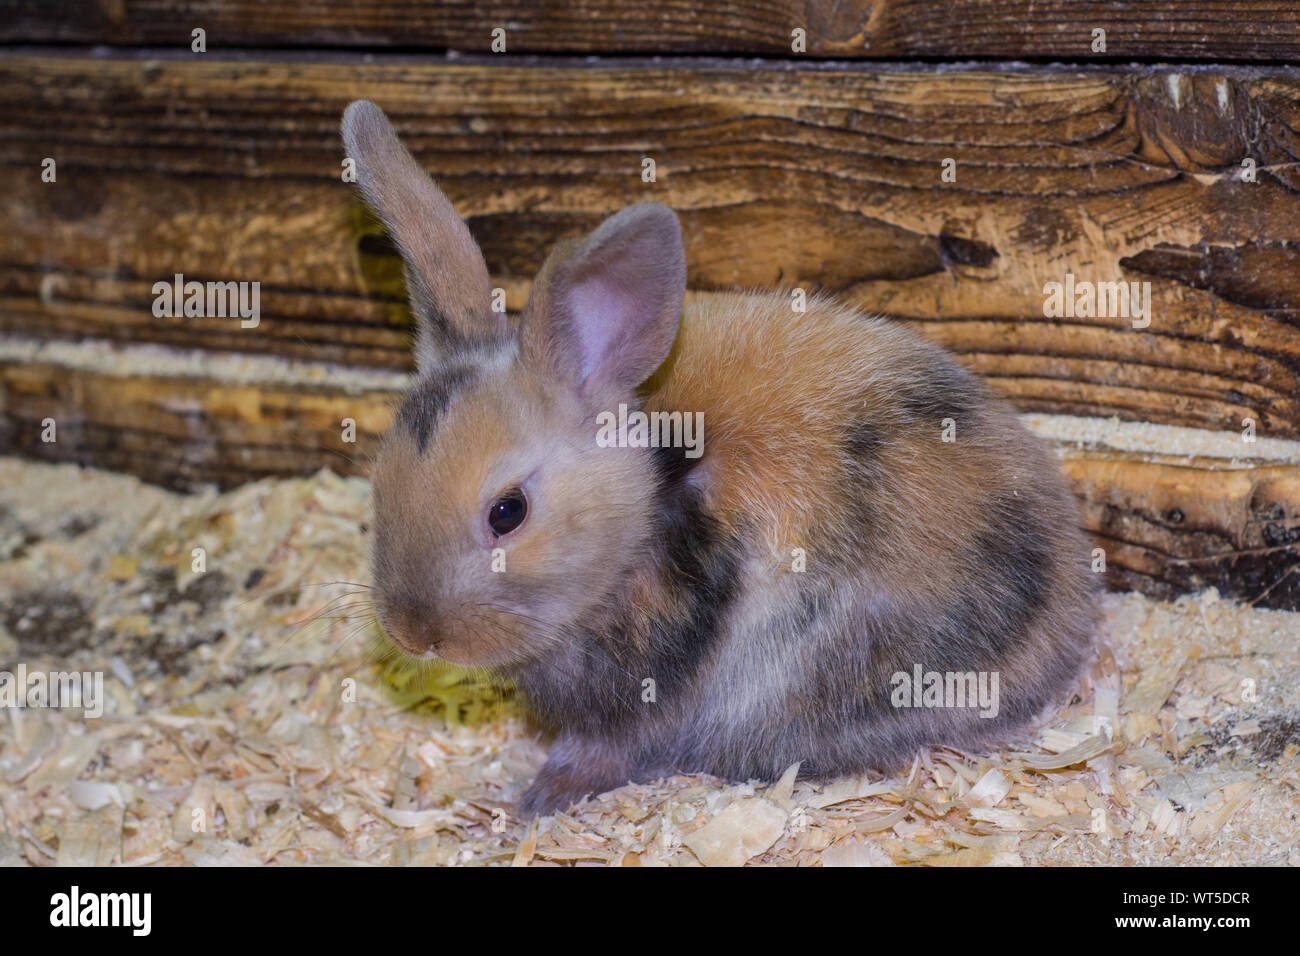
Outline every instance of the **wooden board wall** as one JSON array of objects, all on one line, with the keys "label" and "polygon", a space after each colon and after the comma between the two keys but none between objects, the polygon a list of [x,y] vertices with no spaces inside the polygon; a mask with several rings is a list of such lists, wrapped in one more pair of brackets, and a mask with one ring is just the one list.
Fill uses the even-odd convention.
[{"label": "wooden board wall", "polygon": [[[914,323],[1026,408],[1235,430],[1252,417],[1264,435],[1300,437],[1300,79],[1285,71],[992,71],[824,69],[809,71],[716,64],[641,65],[383,64],[13,56],[0,58],[0,162],[12,171],[0,244],[0,331],[36,337],[96,337],[396,368],[409,364],[399,261],[340,173],[337,119],[349,99],[367,94],[386,108],[420,160],[432,169],[467,218],[513,308],[523,303],[531,276],[554,239],[586,229],[627,203],[656,198],[679,210],[684,228],[693,290],[794,286],[818,288]],[[151,287],[177,273],[193,278],[261,282],[263,318],[252,331],[229,319],[154,318]],[[1123,317],[1047,319],[1043,289],[1067,277],[1150,282],[1151,322],[1142,330]],[[40,182],[40,162],[58,161],[58,182]],[[1256,182],[1240,181],[1241,160],[1255,162]],[[656,182],[642,182],[643,159],[656,160]],[[941,179],[946,159],[955,161],[955,183]]]},{"label": "wooden board wall", "polygon": [[[1300,58],[1300,8],[1278,0],[799,0],[488,0],[399,0],[380,4],[349,0],[115,0],[0,0],[0,42],[65,42],[188,46],[193,28],[206,29],[211,49],[252,46],[328,48],[366,47],[489,52],[493,29],[505,30],[506,53],[531,53],[792,55],[792,30],[803,29],[807,56],[970,59],[1143,59],[1288,60]],[[1095,49],[1094,30],[1105,30],[1106,50]]]}]

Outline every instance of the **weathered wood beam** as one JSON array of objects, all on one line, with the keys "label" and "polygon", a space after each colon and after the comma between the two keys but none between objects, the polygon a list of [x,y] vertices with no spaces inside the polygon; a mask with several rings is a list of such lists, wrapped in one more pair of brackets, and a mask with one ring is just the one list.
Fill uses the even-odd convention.
[{"label": "weathered wood beam", "polygon": [[1300,464],[1257,464],[1227,468],[1219,461],[1152,462],[1144,456],[1094,449],[1070,452],[1062,466],[1084,504],[1083,524],[1106,554],[1108,581],[1112,587],[1138,590],[1163,599],[1215,585],[1223,594],[1264,606],[1300,610]]},{"label": "weathered wood beam", "polygon": [[[95,338],[258,353],[399,370],[410,363],[400,264],[379,227],[340,178],[339,114],[354,96],[375,98],[466,215],[512,308],[519,308],[549,244],[632,202],[655,199],[676,207],[683,223],[693,291],[784,285],[817,288],[912,323],[985,375],[1023,408],[1227,429],[1252,417],[1263,434],[1300,437],[1300,76],[1285,70],[874,70],[843,66],[798,70],[723,62],[538,65],[509,60],[361,63],[293,60],[0,55],[0,159],[10,187],[0,211],[0,331],[38,338]],[[154,318],[152,285],[177,273],[196,280],[260,281],[262,318],[255,330],[223,318]],[[1045,318],[1045,286],[1070,274],[1079,280],[1150,282],[1150,326],[1136,330],[1125,316]],[[57,160],[57,182],[40,179],[46,157]],[[642,181],[646,158],[656,160],[655,182]],[[1242,181],[1243,159],[1253,163],[1255,182]],[[941,177],[951,158],[956,181]]]},{"label": "weathered wood beam", "polygon": [[[390,419],[396,392],[369,390],[351,394],[325,383],[270,384],[156,374],[115,374],[99,370],[60,365],[4,361],[0,363],[0,448],[6,453],[53,461],[68,461],[126,472],[174,489],[189,491],[210,483],[226,488],[267,476],[306,474],[325,467],[347,474],[364,474]],[[348,418],[356,424],[350,433],[346,427]]]},{"label": "weathered wood beam", "polygon": [[[71,0],[0,0],[0,42],[70,42],[189,47],[192,29],[205,28],[210,50],[233,47],[379,47],[490,52],[494,30],[502,29],[506,52],[625,54],[642,53],[792,55],[793,30],[803,29],[806,55],[816,57],[1056,58],[1069,60],[1155,58],[1230,60],[1279,60],[1300,58],[1300,9],[1274,0],[1143,0],[1121,3],[1093,0],[735,0],[714,3],[697,0],[508,0],[484,3],[477,0],[409,0],[379,4],[342,0],[137,0],[102,0],[93,4]],[[1095,30],[1105,30],[1105,49],[1097,49]]]}]

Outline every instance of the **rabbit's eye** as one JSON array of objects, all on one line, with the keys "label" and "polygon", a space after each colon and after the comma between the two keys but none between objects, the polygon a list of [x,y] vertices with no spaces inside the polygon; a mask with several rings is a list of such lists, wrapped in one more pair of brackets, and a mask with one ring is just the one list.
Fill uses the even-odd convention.
[{"label": "rabbit's eye", "polygon": [[491,530],[497,537],[502,536],[512,531],[522,523],[527,513],[527,502],[521,490],[513,489],[496,500],[489,509],[488,519]]}]

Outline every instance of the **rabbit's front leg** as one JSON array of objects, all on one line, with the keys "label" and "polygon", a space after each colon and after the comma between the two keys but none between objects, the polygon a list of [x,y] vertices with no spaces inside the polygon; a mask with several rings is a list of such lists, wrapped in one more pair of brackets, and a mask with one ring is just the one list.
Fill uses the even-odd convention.
[{"label": "rabbit's front leg", "polygon": [[627,760],[617,753],[608,741],[596,741],[570,736],[556,740],[545,763],[524,795],[519,806],[519,816],[525,820],[563,810],[589,796],[600,794],[629,782],[632,770]]}]

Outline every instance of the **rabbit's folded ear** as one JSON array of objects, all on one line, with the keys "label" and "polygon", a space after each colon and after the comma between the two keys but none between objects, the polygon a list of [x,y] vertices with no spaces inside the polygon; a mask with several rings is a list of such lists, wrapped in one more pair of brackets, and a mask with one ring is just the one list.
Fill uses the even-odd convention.
[{"label": "rabbit's folded ear", "polygon": [[405,259],[407,284],[418,328],[416,360],[421,372],[444,361],[450,354],[506,338],[507,327],[504,314],[492,311],[490,278],[481,250],[445,195],[401,143],[383,111],[370,101],[358,100],[346,108],[341,125],[347,155],[356,163],[357,180],[363,195],[384,222]]},{"label": "rabbit's folded ear", "polygon": [[679,221],[671,209],[655,202],[631,206],[609,218],[584,239],[557,247],[539,273],[521,321],[521,347],[528,359],[545,363],[587,395],[629,391],[647,379],[669,354],[681,313],[686,281],[685,259]]}]

